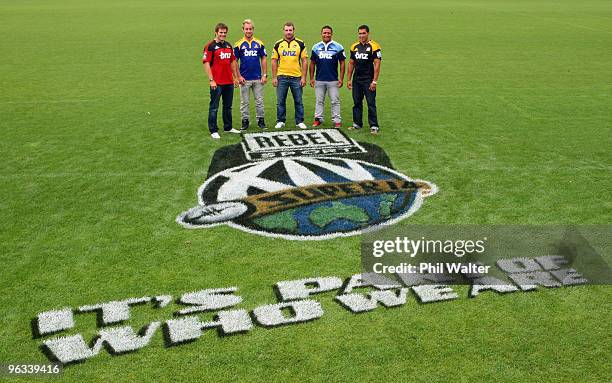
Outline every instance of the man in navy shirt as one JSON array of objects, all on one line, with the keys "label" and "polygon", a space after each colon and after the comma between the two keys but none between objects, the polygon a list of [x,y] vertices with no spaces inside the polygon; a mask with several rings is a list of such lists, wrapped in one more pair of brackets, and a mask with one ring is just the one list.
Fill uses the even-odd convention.
[{"label": "man in navy shirt", "polygon": [[240,85],[240,108],[242,119],[242,126],[241,130],[245,130],[249,127],[250,119],[250,89],[254,94],[257,123],[260,128],[265,129],[264,114],[264,106],[263,87],[267,80],[267,74],[266,51],[263,42],[253,36],[254,27],[253,23],[249,18],[243,21],[242,26],[244,37],[235,43],[234,48],[235,57],[240,63],[239,69],[240,71],[239,81]]},{"label": "man in navy shirt", "polygon": [[[339,88],[342,88],[345,71],[345,56],[344,49],[342,45],[332,40],[333,31],[331,26],[325,25],[321,31],[322,41],[313,46],[309,70],[310,76],[310,85],[315,88],[316,103],[313,127],[319,127],[323,121],[325,98],[327,91],[330,96],[332,121],[337,129],[341,127],[340,103]],[[338,74],[338,64],[340,64],[340,77]]]}]

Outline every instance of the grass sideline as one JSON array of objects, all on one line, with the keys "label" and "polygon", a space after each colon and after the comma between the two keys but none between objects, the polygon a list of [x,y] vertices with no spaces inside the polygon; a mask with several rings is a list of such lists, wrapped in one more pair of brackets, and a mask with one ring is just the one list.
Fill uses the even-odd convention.
[{"label": "grass sideline", "polygon": [[[282,22],[291,19],[309,48],[319,40],[320,26],[331,23],[335,39],[346,47],[356,40],[356,26],[366,22],[384,51],[378,96],[381,135],[372,138],[366,130],[349,134],[359,140],[382,145],[398,171],[434,182],[440,189],[415,215],[399,224],[442,223],[609,224],[611,216],[612,78],[612,4],[605,1],[380,1],[375,6],[345,1],[288,3],[279,1],[225,2],[218,6],[199,1],[105,1],[95,4],[72,1],[0,1],[0,28],[3,48],[0,105],[1,148],[0,273],[0,362],[45,362],[39,339],[33,340],[29,321],[40,311],[145,295],[181,293],[202,288],[238,286],[247,309],[276,301],[271,287],[276,281],[316,276],[348,276],[359,271],[359,237],[305,243],[269,239],[222,226],[206,230],[185,230],[173,221],[177,214],[193,206],[214,150],[239,139],[226,136],[213,143],[205,129],[208,91],[200,60],[202,45],[211,38],[215,22],[227,22],[232,43],[240,38],[240,21],[252,17],[257,35],[269,48],[281,35]],[[65,370],[62,381],[228,381],[245,380],[370,381],[375,380],[450,381],[606,381],[610,375],[610,287],[588,286],[497,296],[493,294],[441,304],[417,305],[412,295],[407,306],[352,316],[328,295],[321,296],[325,317],[311,323],[270,330],[257,327],[247,335],[221,338],[211,332],[191,344],[164,350],[159,334],[141,352],[115,357],[104,354]],[[165,315],[137,308],[130,324],[137,327]],[[274,123],[275,99],[271,85],[265,87],[267,125]],[[308,87],[303,95],[308,123],[314,109],[314,91]],[[350,124],[350,92],[341,90],[344,125]],[[94,320],[78,322],[76,328],[91,337],[96,329]],[[239,125],[238,98],[235,94],[234,120]]]}]

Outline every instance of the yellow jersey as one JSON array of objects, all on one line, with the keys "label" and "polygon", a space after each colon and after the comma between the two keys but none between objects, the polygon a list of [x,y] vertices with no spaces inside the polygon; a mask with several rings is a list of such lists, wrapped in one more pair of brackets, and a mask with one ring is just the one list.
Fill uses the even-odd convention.
[{"label": "yellow jersey", "polygon": [[272,59],[276,59],[278,64],[277,75],[281,75],[295,77],[301,77],[302,75],[301,63],[303,58],[307,58],[308,56],[305,44],[302,40],[295,38],[289,41],[282,39],[276,42],[273,48]]}]

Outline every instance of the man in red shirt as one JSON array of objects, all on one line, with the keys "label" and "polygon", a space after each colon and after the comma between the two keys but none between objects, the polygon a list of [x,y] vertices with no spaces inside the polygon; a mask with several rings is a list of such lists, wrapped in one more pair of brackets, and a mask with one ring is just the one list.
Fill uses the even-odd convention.
[{"label": "man in red shirt", "polygon": [[237,65],[232,46],[226,41],[228,26],[222,23],[218,23],[215,27],[215,38],[204,46],[202,59],[204,66],[205,73],[207,74],[210,84],[210,94],[211,96],[208,117],[208,124],[209,130],[213,139],[221,139],[218,133],[217,116],[220,100],[222,97],[223,103],[222,113],[224,132],[240,133],[240,131],[232,128],[232,106],[234,85],[238,86],[238,78]]}]

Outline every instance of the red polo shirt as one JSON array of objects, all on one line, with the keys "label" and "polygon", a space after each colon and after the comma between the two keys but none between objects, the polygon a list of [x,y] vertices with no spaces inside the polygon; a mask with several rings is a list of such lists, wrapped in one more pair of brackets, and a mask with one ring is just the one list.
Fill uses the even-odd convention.
[{"label": "red polo shirt", "polygon": [[203,63],[208,62],[211,68],[214,81],[219,85],[224,85],[233,84],[233,77],[231,67],[231,62],[236,60],[234,54],[233,48],[227,41],[219,42],[212,40],[205,45],[203,51],[203,57],[202,59]]}]

